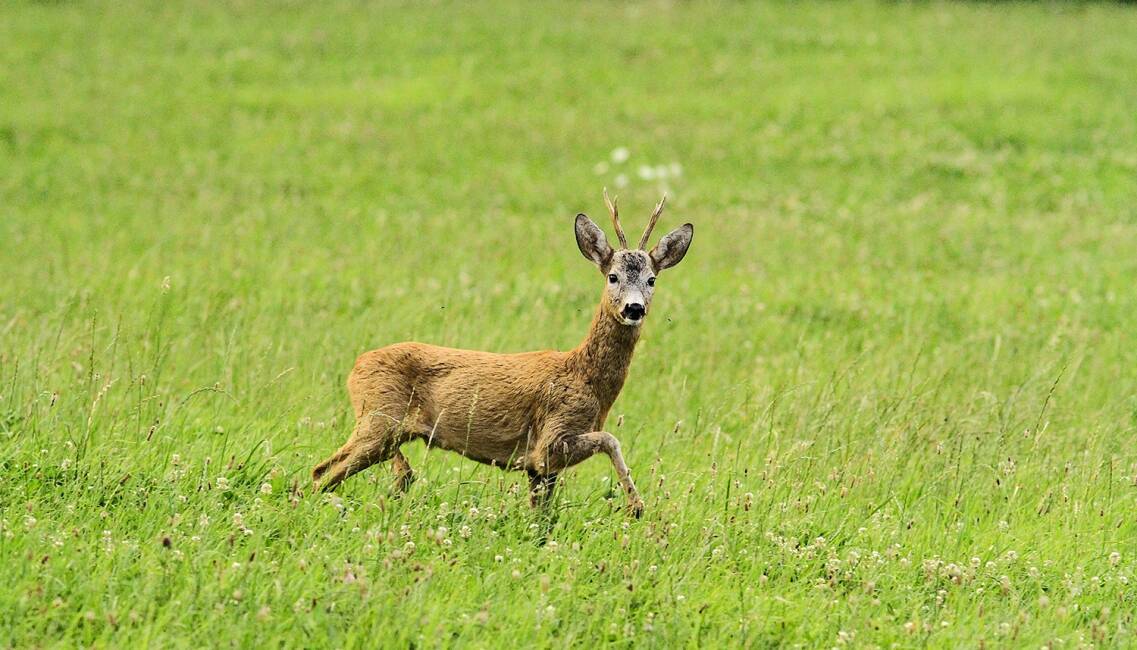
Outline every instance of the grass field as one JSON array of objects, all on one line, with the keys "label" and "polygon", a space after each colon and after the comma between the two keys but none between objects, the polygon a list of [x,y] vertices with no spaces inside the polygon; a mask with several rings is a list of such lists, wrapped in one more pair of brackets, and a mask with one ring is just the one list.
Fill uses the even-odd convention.
[{"label": "grass field", "polygon": [[[335,4],[14,2],[0,10],[0,646],[362,646],[947,647],[1134,646],[1137,605],[1137,10],[1122,5],[916,4],[493,3]],[[576,251],[571,218],[580,210],[605,223],[601,187],[619,192],[626,227],[638,233],[662,190],[671,194],[660,232],[692,220],[697,229],[690,256],[662,277],[630,377],[612,415],[648,513],[631,521],[603,457],[568,472],[549,518],[529,510],[523,474],[505,474],[444,452],[407,451],[421,479],[404,499],[391,499],[389,469],[374,467],[328,498],[308,494],[308,471],[347,437],[351,415],[342,382],[359,352],[405,339],[496,351],[573,347],[584,335],[604,280]]]}]

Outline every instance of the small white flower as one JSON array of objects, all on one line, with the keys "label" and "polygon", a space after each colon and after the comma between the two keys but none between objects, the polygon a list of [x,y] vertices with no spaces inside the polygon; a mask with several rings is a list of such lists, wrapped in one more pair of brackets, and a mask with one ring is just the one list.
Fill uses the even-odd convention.
[{"label": "small white flower", "polygon": [[267,495],[272,494],[273,488],[271,484],[265,481],[260,487],[260,493]]},{"label": "small white flower", "polygon": [[619,164],[627,161],[630,156],[629,150],[625,147],[618,147],[611,152],[611,158],[612,162]]},{"label": "small white flower", "polygon": [[218,489],[224,492],[229,490],[229,481],[224,477],[217,477],[216,482]]},{"label": "small white flower", "polygon": [[627,174],[619,174],[614,178],[614,183],[617,188],[623,188],[627,186],[629,181]]}]

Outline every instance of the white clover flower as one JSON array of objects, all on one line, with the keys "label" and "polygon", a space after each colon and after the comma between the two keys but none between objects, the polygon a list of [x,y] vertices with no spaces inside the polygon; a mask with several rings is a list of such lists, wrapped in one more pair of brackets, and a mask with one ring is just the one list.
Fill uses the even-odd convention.
[{"label": "white clover flower", "polygon": [[267,495],[272,494],[273,488],[271,484],[265,481],[260,487],[260,493]]},{"label": "white clover flower", "polygon": [[610,155],[612,162],[619,164],[627,161],[630,156],[630,151],[625,147],[621,146],[613,150]]},{"label": "white clover flower", "polygon": [[225,477],[221,476],[216,478],[216,482],[217,488],[223,492],[230,490],[229,480]]}]

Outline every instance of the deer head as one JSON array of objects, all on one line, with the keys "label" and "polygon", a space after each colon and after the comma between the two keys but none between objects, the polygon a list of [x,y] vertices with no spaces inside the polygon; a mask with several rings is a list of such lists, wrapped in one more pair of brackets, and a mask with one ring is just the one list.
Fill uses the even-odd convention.
[{"label": "deer head", "polygon": [[584,214],[578,214],[575,223],[575,231],[578,247],[585,258],[593,262],[607,279],[601,308],[623,325],[637,327],[642,324],[649,310],[658,273],[681,262],[693,238],[693,224],[687,223],[667,234],[649,252],[645,249],[652,231],[664,209],[666,195],[658,203],[641,238],[637,249],[630,249],[619,219],[616,199],[610,200],[605,189],[604,196],[620,246],[620,250],[613,250],[600,227]]}]

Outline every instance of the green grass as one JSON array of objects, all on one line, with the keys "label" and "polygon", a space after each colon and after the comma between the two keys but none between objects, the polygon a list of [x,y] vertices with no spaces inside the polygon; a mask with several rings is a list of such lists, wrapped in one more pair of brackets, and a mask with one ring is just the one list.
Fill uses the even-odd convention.
[{"label": "green grass", "polygon": [[[1122,5],[919,4],[333,4],[12,2],[0,14],[0,646],[628,646],[1133,646],[1137,605],[1137,344],[1137,11]],[[338,447],[351,428],[343,380],[358,352],[406,339],[495,351],[572,347],[584,334],[603,280],[575,249],[571,218],[581,209],[603,222],[600,188],[620,184],[624,221],[637,234],[662,190],[671,192],[661,231],[691,220],[698,230],[688,259],[664,275],[627,385],[612,414],[649,511],[642,521],[628,521],[608,462],[594,458],[566,475],[551,523],[528,509],[521,474],[503,474],[448,453],[408,449],[421,479],[401,501],[389,498],[390,470],[372,467],[329,499],[301,493],[312,465]],[[639,167],[678,164],[682,174],[643,180]]]}]

